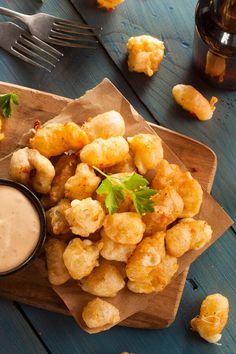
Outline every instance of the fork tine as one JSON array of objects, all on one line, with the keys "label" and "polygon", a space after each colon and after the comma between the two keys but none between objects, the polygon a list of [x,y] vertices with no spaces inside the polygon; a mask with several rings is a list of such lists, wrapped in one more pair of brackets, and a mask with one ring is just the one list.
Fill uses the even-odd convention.
[{"label": "fork tine", "polygon": [[35,66],[43,69],[49,71],[47,72],[51,72],[51,69],[44,66],[36,62],[24,55],[12,48],[11,49],[12,54],[13,54],[20,59]]},{"label": "fork tine", "polygon": [[69,20],[67,20],[59,18],[55,18],[54,24],[64,25],[65,26],[74,27],[82,29],[85,29],[94,30],[99,28],[88,26],[89,25],[80,24],[77,22]]},{"label": "fork tine", "polygon": [[62,40],[77,41],[81,41],[81,42],[85,41],[91,43],[97,43],[97,41],[96,39],[88,38],[84,38],[80,36],[74,36],[66,34],[52,30],[51,30],[50,34],[50,38]]},{"label": "fork tine", "polygon": [[96,36],[92,33],[90,32],[77,31],[76,29],[71,29],[73,28],[63,26],[56,24],[54,24],[52,28],[54,30],[61,32],[67,33],[80,35],[85,36],[94,36],[92,37]]},{"label": "fork tine", "polygon": [[57,62],[60,60],[59,57],[57,57],[44,49],[39,46],[40,45],[35,44],[29,40],[21,36],[19,40],[17,42],[21,44],[22,44],[29,49],[32,49],[42,53],[48,56]]},{"label": "fork tine", "polygon": [[56,58],[58,57],[62,57],[64,56],[63,53],[62,53],[54,48],[43,41],[41,40],[37,37],[33,35],[31,35],[26,32],[25,32],[20,36],[26,39],[39,46],[47,52],[49,53]]},{"label": "fork tine", "polygon": [[57,45],[76,48],[81,48],[96,49],[96,46],[88,45],[76,42],[71,42],[54,38],[53,38],[50,36],[47,41],[50,43]]},{"label": "fork tine", "polygon": [[17,50],[24,53],[20,53],[23,54],[28,55],[29,59],[32,57],[39,60],[44,62],[52,66],[53,67],[55,67],[55,64],[54,64],[48,60],[36,53],[27,48],[23,45],[17,41],[12,47],[15,50]]}]

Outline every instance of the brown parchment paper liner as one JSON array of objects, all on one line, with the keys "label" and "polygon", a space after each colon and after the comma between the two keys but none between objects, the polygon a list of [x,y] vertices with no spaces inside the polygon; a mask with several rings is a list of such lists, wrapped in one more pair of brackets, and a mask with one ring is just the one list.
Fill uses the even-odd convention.
[{"label": "brown parchment paper liner", "polygon": [[[81,124],[89,118],[101,113],[111,110],[115,110],[121,113],[125,120],[126,124],[126,136],[131,136],[140,133],[149,133],[156,134],[119,91],[115,87],[109,80],[105,79],[100,84],[80,98],[71,102],[64,108],[60,114],[46,123],[72,121]],[[212,226],[213,232],[212,241],[200,250],[187,252],[185,255],[178,259],[179,269],[174,278],[176,277],[225,232],[233,222],[226,213],[208,193],[204,191],[203,203],[198,218],[204,219]],[[76,281],[72,280],[61,286],[54,286],[52,287],[64,302],[75,319],[80,326],[82,328],[89,333],[95,333],[106,330],[113,326],[105,326],[101,328],[91,329],[87,328],[82,319],[81,313],[84,305],[89,301],[95,297],[82,291]],[[155,294],[144,295],[132,293],[126,287],[114,298],[103,298],[119,308],[121,321],[122,321],[135,313],[144,310],[152,299],[157,295]],[[175,154],[163,142],[165,157],[168,161],[182,165],[182,164]],[[23,146],[28,145],[29,137],[32,133],[29,132],[21,138],[20,145]],[[38,270],[43,276],[46,276],[46,267],[41,264]],[[9,158],[0,161],[0,167],[4,166],[5,169],[8,164]]]}]

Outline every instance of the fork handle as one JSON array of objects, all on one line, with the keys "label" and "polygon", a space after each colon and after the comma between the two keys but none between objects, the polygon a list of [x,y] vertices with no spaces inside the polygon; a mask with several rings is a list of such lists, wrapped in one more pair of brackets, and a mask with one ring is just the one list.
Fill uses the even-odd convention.
[{"label": "fork handle", "polygon": [[28,20],[30,17],[31,16],[27,15],[8,9],[3,7],[0,7],[0,14],[15,18],[19,19],[20,20],[26,24],[28,25]]}]

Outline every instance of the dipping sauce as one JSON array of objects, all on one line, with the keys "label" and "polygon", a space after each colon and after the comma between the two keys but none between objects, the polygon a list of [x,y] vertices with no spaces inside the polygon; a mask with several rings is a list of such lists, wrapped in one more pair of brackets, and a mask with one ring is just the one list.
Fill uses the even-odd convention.
[{"label": "dipping sauce", "polygon": [[6,272],[22,264],[34,251],[39,241],[40,235],[40,220],[37,211],[31,202],[22,192],[15,188],[5,185],[0,185],[0,272]]}]

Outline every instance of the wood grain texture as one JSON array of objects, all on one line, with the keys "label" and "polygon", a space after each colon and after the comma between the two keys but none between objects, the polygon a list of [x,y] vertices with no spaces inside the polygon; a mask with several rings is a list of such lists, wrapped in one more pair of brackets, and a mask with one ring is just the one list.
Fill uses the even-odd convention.
[{"label": "wood grain texture", "polygon": [[[9,125],[7,127],[6,138],[0,146],[0,158],[6,156],[17,148],[18,139],[16,137],[16,130],[19,125],[19,121],[22,121],[22,125],[17,131],[18,138],[32,127],[37,119],[41,119],[44,122],[53,116],[58,114],[62,109],[71,100],[54,95],[10,84],[0,82],[0,91],[5,92],[13,91],[18,94],[21,104],[17,107],[12,116],[8,121]],[[47,280],[42,277],[35,277],[34,274],[38,271],[37,267],[33,264],[18,274],[6,278],[0,279],[0,295],[14,300],[55,311],[68,314],[65,306],[52,290]],[[204,188],[210,191],[213,182],[216,169],[216,157],[214,153],[204,145],[182,135],[152,124],[152,126],[164,141],[176,154],[185,163],[186,160],[186,166],[200,182]],[[167,327],[174,321],[181,297],[187,273],[187,269],[161,293],[156,295],[155,299],[150,305],[147,310],[134,315],[130,318],[126,319],[123,324],[129,326],[143,328],[147,327],[154,328],[160,328]],[[0,171],[0,176],[5,177],[5,172],[3,168]],[[168,160],[172,156],[165,155]],[[193,154],[189,157],[190,149]],[[28,120],[24,119],[27,114]],[[170,162],[178,162],[174,160]]]},{"label": "wood grain texture", "polygon": [[[219,162],[216,180],[213,190],[213,195],[216,199],[236,221],[236,199],[232,200],[231,195],[235,183],[236,139],[236,122],[235,118],[236,106],[235,92],[221,91],[210,86],[202,80],[192,66],[192,45],[194,26],[194,15],[196,0],[182,0],[178,3],[174,0],[159,1],[155,0],[144,0],[126,1],[111,13],[102,10],[97,7],[94,0],[81,1],[77,0],[70,0],[84,20],[89,24],[103,29],[98,38],[119,69],[122,75],[160,124],[171,129],[182,133],[201,141],[209,146],[216,152]],[[165,56],[158,73],[154,75],[151,79],[143,74],[131,73],[127,70],[127,53],[126,44],[129,37],[142,34],[149,34],[164,40],[166,49]],[[220,99],[212,120],[200,122],[192,117],[175,103],[171,93],[172,87],[179,83],[191,84],[201,91],[207,97],[216,96]]]}]

